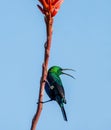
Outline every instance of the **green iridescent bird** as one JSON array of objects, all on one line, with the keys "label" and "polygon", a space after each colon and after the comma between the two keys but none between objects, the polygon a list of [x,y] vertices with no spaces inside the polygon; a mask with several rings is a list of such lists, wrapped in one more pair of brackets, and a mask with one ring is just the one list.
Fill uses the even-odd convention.
[{"label": "green iridescent bird", "polygon": [[66,104],[65,93],[62,83],[61,78],[60,80],[60,75],[63,74],[67,75],[73,78],[74,78],[74,77],[68,74],[63,72],[63,71],[67,70],[71,70],[74,71],[71,69],[62,69],[62,68],[58,66],[54,66],[52,67],[48,70],[47,79],[45,86],[45,90],[47,94],[50,98],[51,99],[48,101],[53,100],[57,101],[57,102],[59,105],[61,109],[63,116],[64,120],[67,121],[67,118],[66,113],[64,108],[64,104]]}]

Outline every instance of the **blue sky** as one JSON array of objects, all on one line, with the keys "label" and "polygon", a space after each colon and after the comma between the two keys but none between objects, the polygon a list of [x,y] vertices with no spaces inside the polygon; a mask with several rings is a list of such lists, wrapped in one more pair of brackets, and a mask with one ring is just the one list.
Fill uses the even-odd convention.
[{"label": "blue sky", "polygon": [[[55,102],[44,104],[42,113],[37,127],[40,130],[46,129],[51,130],[51,129],[55,130],[59,129],[70,130],[111,130],[111,0],[95,0],[91,1],[85,0],[80,0],[76,1],[72,0],[68,1],[65,0],[61,8],[54,21],[52,45],[49,66],[58,65],[64,68],[72,68],[76,70],[76,72],[68,72],[75,76],[77,80],[74,80],[69,77],[65,76],[61,76],[66,93],[67,105],[65,105],[65,109],[68,117],[68,122],[64,121],[60,110],[58,106]],[[0,104],[0,129],[7,130],[30,130],[31,122],[32,118],[35,113],[36,109],[36,103],[38,99],[39,85],[41,74],[41,66],[43,62],[44,50],[43,46],[46,39],[45,25],[44,23],[43,16],[37,8],[36,5],[39,2],[35,0],[21,0],[17,1],[13,0],[6,0],[4,1],[0,1]],[[45,93],[44,100],[48,100],[48,96]]]}]

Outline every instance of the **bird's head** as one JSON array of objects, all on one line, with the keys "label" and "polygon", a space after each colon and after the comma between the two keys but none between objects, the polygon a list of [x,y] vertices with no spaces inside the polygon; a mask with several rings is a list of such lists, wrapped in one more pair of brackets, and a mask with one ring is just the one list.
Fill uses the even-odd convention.
[{"label": "bird's head", "polygon": [[72,69],[66,69],[68,68],[62,69],[61,67],[57,66],[52,66],[49,70],[48,72],[50,73],[54,73],[58,76],[61,76],[59,75],[64,74],[71,77],[75,79],[72,75],[65,73],[63,72],[67,70],[76,71]]}]

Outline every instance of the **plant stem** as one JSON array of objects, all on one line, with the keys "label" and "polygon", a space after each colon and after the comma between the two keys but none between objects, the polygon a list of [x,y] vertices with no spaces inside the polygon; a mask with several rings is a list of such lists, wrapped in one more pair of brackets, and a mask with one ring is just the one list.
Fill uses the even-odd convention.
[{"label": "plant stem", "polygon": [[38,122],[43,106],[43,102],[42,104],[43,100],[44,90],[45,83],[47,76],[48,64],[49,60],[50,52],[52,37],[52,31],[53,23],[53,19],[49,13],[48,15],[47,15],[44,17],[46,25],[46,28],[47,38],[46,42],[44,46],[45,47],[44,60],[42,67],[42,74],[40,82],[40,86],[39,95],[38,104],[36,112],[32,120],[31,130],[36,130],[36,126]]}]

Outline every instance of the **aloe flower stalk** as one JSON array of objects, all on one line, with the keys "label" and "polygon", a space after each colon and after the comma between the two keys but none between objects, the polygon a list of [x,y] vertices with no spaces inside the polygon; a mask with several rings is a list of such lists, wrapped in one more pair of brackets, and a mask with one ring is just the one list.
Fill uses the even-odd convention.
[{"label": "aloe flower stalk", "polygon": [[41,5],[42,6],[38,5],[37,5],[40,10],[42,13],[43,15],[44,13],[44,18],[46,26],[46,41],[44,46],[45,48],[44,61],[42,67],[42,74],[40,82],[40,88],[39,93],[38,104],[36,112],[32,120],[31,130],[36,130],[36,126],[38,122],[39,118],[41,114],[41,112],[43,108],[43,104],[42,101],[43,103],[44,88],[47,76],[48,64],[49,60],[50,52],[52,37],[53,23],[53,19],[54,17],[58,12],[62,3],[63,3],[63,0],[39,0],[39,1]]}]

